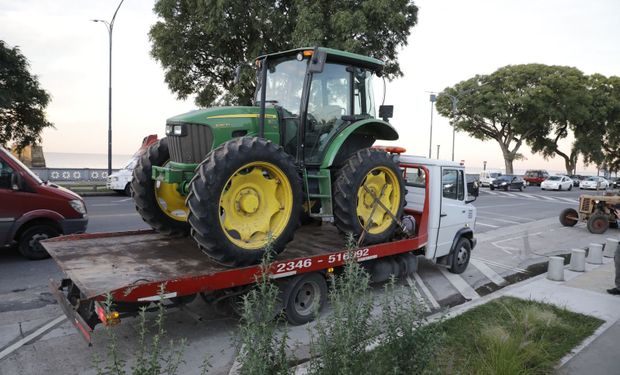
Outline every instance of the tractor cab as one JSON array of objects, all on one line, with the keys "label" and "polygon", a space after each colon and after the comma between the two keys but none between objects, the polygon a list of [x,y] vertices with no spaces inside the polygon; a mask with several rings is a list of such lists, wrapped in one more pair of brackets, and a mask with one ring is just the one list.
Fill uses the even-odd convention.
[{"label": "tractor cab", "polygon": [[396,132],[386,121],[376,119],[376,107],[373,92],[373,77],[381,74],[384,65],[382,61],[364,56],[326,48],[304,48],[259,57],[256,61],[259,71],[255,101],[260,108],[260,114],[266,113],[264,107],[271,106],[277,111],[280,122],[280,142],[287,153],[295,156],[298,163],[310,166],[321,166],[329,150],[329,146],[341,132],[353,124],[362,121],[366,124],[374,124],[367,129],[359,131],[354,138],[349,141],[355,149],[371,146],[377,138],[391,140],[399,138]]}]

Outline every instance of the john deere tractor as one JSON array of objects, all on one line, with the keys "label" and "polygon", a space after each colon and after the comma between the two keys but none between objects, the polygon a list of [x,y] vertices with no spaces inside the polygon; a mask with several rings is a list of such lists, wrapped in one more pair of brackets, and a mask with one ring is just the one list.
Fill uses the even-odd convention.
[{"label": "john deere tractor", "polygon": [[144,220],[159,232],[171,235],[192,235],[201,249],[218,262],[230,266],[243,266],[259,262],[268,242],[275,252],[281,252],[293,237],[302,217],[334,222],[340,231],[362,236],[366,244],[389,241],[397,226],[395,218],[401,217],[406,193],[400,168],[389,154],[371,147],[377,139],[396,140],[399,135],[388,122],[392,107],[380,106],[380,119],[376,118],[371,77],[382,74],[383,62],[373,58],[332,49],[316,47],[296,49],[257,57],[257,90],[253,106],[212,108],[194,111],[168,119],[166,125],[166,138],[151,146],[135,168],[132,186],[136,207]]}]

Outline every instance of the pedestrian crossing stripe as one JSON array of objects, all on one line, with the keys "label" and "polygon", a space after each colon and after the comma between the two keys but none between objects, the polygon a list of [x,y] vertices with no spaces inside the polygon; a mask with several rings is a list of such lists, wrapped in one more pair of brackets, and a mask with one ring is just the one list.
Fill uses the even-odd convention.
[{"label": "pedestrian crossing stripe", "polygon": [[518,192],[501,192],[481,190],[480,193],[496,196],[504,196],[512,198],[522,198],[534,200],[538,200],[554,202],[565,203],[578,203],[578,199],[574,198],[561,197],[540,195]]}]

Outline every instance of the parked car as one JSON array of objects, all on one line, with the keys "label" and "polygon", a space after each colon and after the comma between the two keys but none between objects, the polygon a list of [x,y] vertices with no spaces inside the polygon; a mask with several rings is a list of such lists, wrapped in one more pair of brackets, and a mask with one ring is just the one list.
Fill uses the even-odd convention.
[{"label": "parked car", "polygon": [[541,183],[541,190],[572,190],[573,184],[573,180],[566,176],[551,176]]},{"label": "parked car", "polygon": [[485,171],[487,170],[480,172],[479,180],[480,186],[486,186],[488,187],[493,182],[495,178],[502,175],[502,173],[500,172]]},{"label": "parked car", "polygon": [[123,194],[127,196],[131,196],[131,182],[133,175],[133,171],[140,157],[145,153],[149,146],[155,143],[158,139],[157,135],[149,135],[143,138],[142,145],[136,152],[125,167],[111,174],[107,179],[107,188],[115,191],[120,194]]},{"label": "parked car", "polygon": [[585,177],[580,175],[568,175],[568,176],[573,182],[573,186],[575,187],[579,187],[580,182],[584,179],[585,179]]},{"label": "parked car", "polygon": [[611,188],[620,188],[620,177],[613,177],[615,178],[611,178],[608,180]]},{"label": "parked car", "polygon": [[0,247],[6,247],[17,244],[21,254],[30,259],[42,259],[49,256],[38,241],[64,234],[79,233],[86,231],[88,220],[86,207],[82,198],[69,190],[42,180],[4,148],[0,147]]},{"label": "parked car", "polygon": [[527,170],[523,178],[524,179],[527,185],[536,185],[540,186],[542,182],[548,178],[549,176],[548,172],[545,170]]},{"label": "parked car", "polygon": [[507,191],[510,189],[516,189],[522,192],[525,187],[525,182],[521,177],[512,175],[503,175],[496,178],[490,186],[490,190],[501,189]]},{"label": "parked car", "polygon": [[605,179],[603,177],[591,176],[592,177],[588,177],[582,181],[581,181],[580,185],[580,189],[607,189],[609,186],[609,182]]}]

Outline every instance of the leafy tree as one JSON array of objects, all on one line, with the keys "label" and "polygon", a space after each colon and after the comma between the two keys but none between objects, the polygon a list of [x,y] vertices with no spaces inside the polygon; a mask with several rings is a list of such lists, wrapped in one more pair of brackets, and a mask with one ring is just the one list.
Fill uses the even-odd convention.
[{"label": "leafy tree", "polygon": [[620,77],[614,76],[608,78],[599,74],[594,74],[588,78],[588,86],[591,95],[590,116],[584,122],[583,126],[578,127],[575,132],[576,144],[580,149],[586,163],[592,163],[613,172],[620,172]]},{"label": "leafy tree", "polygon": [[18,47],[9,47],[4,41],[0,40],[0,145],[6,145],[13,140],[19,149],[40,142],[40,135],[44,128],[54,126],[46,119],[44,111],[50,100],[49,94],[40,87],[38,78],[29,72],[29,63]]},{"label": "leafy tree", "polygon": [[575,141],[568,150],[560,150],[558,142],[568,136],[571,131],[577,134],[581,134],[581,129],[576,128],[588,125],[587,121],[590,116],[590,106],[592,98],[587,87],[587,78],[582,72],[575,68],[560,66],[549,66],[543,68],[544,72],[535,99],[545,103],[544,107],[546,121],[539,123],[539,131],[529,138],[528,142],[533,152],[539,152],[546,158],[557,156],[564,158],[565,167],[567,174],[573,174],[576,167],[579,151]]},{"label": "leafy tree", "polygon": [[[159,20],[150,30],[152,45],[151,53],[164,67],[166,81],[169,87],[180,99],[196,93],[196,103],[201,106],[228,104],[250,105],[254,90],[255,71],[250,68],[255,58],[259,55],[298,47],[320,45],[372,56],[386,61],[385,75],[390,79],[402,75],[397,59],[397,48],[406,45],[410,30],[417,22],[417,7],[409,0],[280,0],[276,1],[262,0],[249,1],[227,0],[158,0],[154,8]],[[245,66],[242,70],[241,84],[233,85],[235,68],[240,65]]]}]

